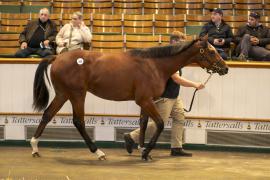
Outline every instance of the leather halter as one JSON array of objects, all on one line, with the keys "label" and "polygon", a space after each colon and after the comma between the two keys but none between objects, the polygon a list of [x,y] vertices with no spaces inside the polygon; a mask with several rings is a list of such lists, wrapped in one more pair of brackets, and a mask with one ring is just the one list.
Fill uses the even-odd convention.
[{"label": "leather halter", "polygon": [[207,73],[211,74],[212,73],[219,72],[217,71],[221,70],[221,67],[218,65],[220,65],[220,61],[219,61],[212,63],[209,61],[205,54],[205,50],[204,48],[200,48],[200,49],[199,51],[202,58],[202,61],[206,61],[210,66],[210,68],[205,68],[207,69]]}]

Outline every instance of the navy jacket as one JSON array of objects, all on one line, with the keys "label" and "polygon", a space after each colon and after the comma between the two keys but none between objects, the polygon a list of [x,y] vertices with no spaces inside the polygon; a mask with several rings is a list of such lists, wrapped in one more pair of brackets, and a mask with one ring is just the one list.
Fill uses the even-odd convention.
[{"label": "navy jacket", "polygon": [[[208,39],[209,43],[211,43],[214,47],[223,48],[229,47],[231,42],[232,42],[233,38],[233,34],[230,26],[227,24],[222,20],[221,24],[220,25],[218,29],[215,24],[211,21],[210,21],[203,26],[199,36],[202,37],[208,34]],[[225,39],[225,41],[224,45],[220,46],[215,45],[213,44],[214,40],[214,39],[218,39],[220,38]]]}]

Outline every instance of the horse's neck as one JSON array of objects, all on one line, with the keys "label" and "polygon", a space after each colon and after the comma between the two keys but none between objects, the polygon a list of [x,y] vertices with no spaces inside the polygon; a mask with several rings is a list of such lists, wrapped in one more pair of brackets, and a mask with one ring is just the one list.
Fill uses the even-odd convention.
[{"label": "horse's neck", "polygon": [[198,51],[194,48],[190,47],[184,51],[174,56],[168,57],[165,58],[160,60],[158,65],[157,65],[165,78],[168,78],[177,71],[183,67],[193,63],[193,61],[196,56],[196,51]]}]

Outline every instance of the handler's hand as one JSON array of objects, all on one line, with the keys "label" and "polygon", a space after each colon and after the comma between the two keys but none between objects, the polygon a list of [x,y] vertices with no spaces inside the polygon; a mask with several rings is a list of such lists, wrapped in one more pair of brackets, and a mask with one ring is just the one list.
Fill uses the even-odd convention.
[{"label": "handler's hand", "polygon": [[196,83],[195,88],[199,90],[205,88],[205,85],[201,83]]}]

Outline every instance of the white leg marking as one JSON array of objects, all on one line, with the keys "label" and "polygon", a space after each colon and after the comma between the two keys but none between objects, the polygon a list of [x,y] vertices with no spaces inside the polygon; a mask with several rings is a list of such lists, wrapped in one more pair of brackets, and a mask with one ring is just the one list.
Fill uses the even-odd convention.
[{"label": "white leg marking", "polygon": [[30,143],[32,147],[32,154],[39,152],[38,151],[38,142],[39,140],[33,137],[32,138],[30,142]]},{"label": "white leg marking", "polygon": [[104,153],[99,149],[98,148],[96,152],[95,152],[98,157],[99,160],[106,160],[105,153]]},{"label": "white leg marking", "polygon": [[140,145],[138,145],[138,149],[140,152],[141,153],[147,148],[144,147],[140,147]]}]

